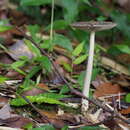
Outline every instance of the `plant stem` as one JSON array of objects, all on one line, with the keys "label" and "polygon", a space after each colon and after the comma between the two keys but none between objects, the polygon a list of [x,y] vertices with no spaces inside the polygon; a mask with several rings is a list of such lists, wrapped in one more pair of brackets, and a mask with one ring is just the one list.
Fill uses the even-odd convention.
[{"label": "plant stem", "polygon": [[[84,96],[89,97],[89,93],[91,78],[92,74],[93,64],[94,50],[94,46],[95,42],[94,44],[95,40],[95,32],[91,32],[90,37],[90,43],[89,54],[87,67],[86,74],[84,82],[83,93],[82,91],[83,95],[86,95]],[[87,111],[89,104],[89,102],[87,100],[83,99],[82,100],[82,112],[83,112]]]},{"label": "plant stem", "polygon": [[53,35],[53,28],[54,16],[54,2],[55,4],[54,0],[52,0],[52,4],[51,7],[52,5],[51,10],[51,23],[50,36],[50,41],[52,45]]}]

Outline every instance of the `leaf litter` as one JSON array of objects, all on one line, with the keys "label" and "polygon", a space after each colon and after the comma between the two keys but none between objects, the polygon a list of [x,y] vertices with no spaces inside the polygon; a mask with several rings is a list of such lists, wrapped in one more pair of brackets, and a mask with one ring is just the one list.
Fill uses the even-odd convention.
[{"label": "leaf litter", "polygon": [[[36,57],[41,56],[39,48],[35,47],[31,50],[24,42],[25,38],[21,32],[14,28],[7,30],[0,33],[0,37],[2,37],[2,49],[0,59],[0,74],[3,76],[3,79],[1,79],[3,87],[0,88],[1,92],[0,93],[0,123],[3,127],[3,129],[20,128],[24,129],[26,125],[30,124],[35,127],[44,124],[52,124],[55,128],[60,129],[67,125],[71,128],[80,128],[80,126],[92,126],[96,123],[103,126],[105,128],[111,128],[109,129],[118,128],[129,128],[128,124],[114,118],[111,113],[107,112],[96,106],[91,103],[90,108],[86,116],[83,116],[80,111],[81,101],[82,96],[78,96],[66,89],[65,84],[62,78],[58,75],[53,66],[52,67],[53,72],[48,72],[44,63],[38,61],[34,62]],[[116,61],[110,59],[106,57],[102,57],[101,64],[105,72],[101,74],[101,75],[92,82],[92,93],[90,94],[95,100],[95,102],[100,102],[102,104],[107,104],[108,107],[113,109],[117,111],[123,115],[128,115],[130,112],[129,104],[124,101],[123,100],[127,92],[127,88],[129,91],[129,72],[127,68],[121,64]],[[55,37],[56,46],[54,46],[54,50],[51,54],[47,52],[47,56],[48,55],[54,59],[54,63],[57,67],[59,71],[71,84],[76,90],[81,91],[81,88],[77,81],[80,74],[80,72],[84,71],[84,65],[87,55],[82,55],[83,48],[83,44],[79,43],[80,47],[76,48],[74,45],[75,50],[71,53],[73,46],[70,47],[70,42],[67,38],[60,34],[56,34],[58,38]],[[18,11],[10,9],[10,13],[8,14],[2,10],[1,18],[6,19],[11,16],[12,17],[10,25],[12,24],[16,26],[23,25],[29,22],[32,23],[30,19],[22,13]],[[76,104],[78,108],[69,107],[68,103]],[[109,71],[114,73],[112,78],[108,76]],[[25,33],[28,33],[26,26],[23,29]],[[40,66],[39,68],[32,69],[32,66]],[[10,78],[7,81],[4,77]],[[49,66],[49,62],[46,62],[47,66]],[[58,115],[59,111],[63,114]],[[122,58],[127,55],[121,55]],[[63,39],[65,41],[58,42]],[[85,56],[84,60],[81,56]],[[118,57],[118,61],[122,60]],[[26,96],[25,100],[22,96]],[[23,106],[18,108],[15,106]],[[28,59],[33,59],[28,62]],[[15,66],[11,66],[12,63]],[[32,72],[31,74],[27,72]],[[43,35],[43,32],[40,33]]]}]

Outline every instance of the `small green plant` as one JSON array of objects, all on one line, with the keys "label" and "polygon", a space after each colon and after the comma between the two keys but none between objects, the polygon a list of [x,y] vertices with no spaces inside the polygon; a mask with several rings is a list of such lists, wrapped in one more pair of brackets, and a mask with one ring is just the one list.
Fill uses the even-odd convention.
[{"label": "small green plant", "polygon": [[[67,106],[66,104],[59,101],[59,99],[64,98],[69,96],[65,95],[60,95],[53,93],[44,93],[46,94],[41,94],[34,96],[26,96],[26,98],[30,100],[32,103],[37,103],[39,104],[44,103],[55,104]],[[20,97],[21,98],[12,99],[10,102],[11,105],[16,106],[22,106],[28,104],[24,99]]]}]

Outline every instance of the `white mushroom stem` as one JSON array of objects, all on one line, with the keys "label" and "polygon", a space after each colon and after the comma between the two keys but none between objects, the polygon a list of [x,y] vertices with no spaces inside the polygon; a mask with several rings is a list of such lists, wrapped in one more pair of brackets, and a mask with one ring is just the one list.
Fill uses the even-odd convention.
[{"label": "white mushroom stem", "polygon": [[[93,62],[94,52],[95,33],[93,30],[90,35],[90,43],[89,52],[88,61],[86,74],[84,82],[83,93],[85,96],[89,97],[89,93],[91,80],[93,66]],[[89,106],[89,102],[87,100],[83,99],[82,100],[82,112],[86,112]]]}]

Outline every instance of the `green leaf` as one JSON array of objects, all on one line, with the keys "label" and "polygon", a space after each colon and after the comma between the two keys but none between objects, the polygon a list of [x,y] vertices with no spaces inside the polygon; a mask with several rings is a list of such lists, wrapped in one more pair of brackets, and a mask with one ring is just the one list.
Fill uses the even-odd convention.
[{"label": "green leaf", "polygon": [[40,27],[36,24],[34,25],[28,25],[27,28],[33,36],[40,31]]},{"label": "green leaf", "polygon": [[52,65],[50,59],[49,61],[48,57],[44,56],[39,56],[41,57],[37,57],[36,60],[37,61],[40,63],[41,63],[42,67],[46,69],[44,70],[48,70],[46,71],[51,72]]},{"label": "green leaf", "polygon": [[61,130],[69,130],[69,127],[68,126],[64,126]]},{"label": "green leaf", "polygon": [[30,32],[33,39],[36,43],[39,43],[41,40],[41,38],[36,36],[36,34],[40,31],[40,27],[36,24],[34,25],[28,25],[27,27],[29,31]]},{"label": "green leaf", "polygon": [[95,80],[95,79],[99,73],[100,72],[100,68],[98,68],[94,67],[92,73],[92,78],[91,79],[92,81]]},{"label": "green leaf", "polygon": [[19,68],[19,67],[23,67],[25,65],[26,61],[17,61],[11,64],[11,68],[24,75],[26,75],[26,73],[20,69]]},{"label": "green leaf", "polygon": [[64,94],[70,91],[68,87],[65,85],[60,87],[62,88],[61,89],[59,94]]},{"label": "green leaf", "polygon": [[12,69],[13,68],[16,68],[24,66],[26,61],[17,61],[11,64]]},{"label": "green leaf", "polygon": [[53,1],[51,0],[21,0],[21,3],[20,1],[21,6],[38,6],[46,4],[49,4]]},{"label": "green leaf", "polygon": [[25,78],[24,82],[23,83],[20,87],[21,89],[22,87],[22,91],[24,91],[32,89],[33,86],[35,86],[35,82],[29,79],[30,78]]},{"label": "green leaf", "polygon": [[38,72],[43,68],[40,66],[32,66],[34,67],[30,70],[32,71],[28,71],[30,72],[26,75],[26,79],[30,79],[31,78]]},{"label": "green leaf", "polygon": [[31,129],[33,130],[57,130],[51,125],[46,125],[36,128]]},{"label": "green leaf", "polygon": [[114,23],[117,23],[117,28],[123,32],[123,34],[124,34],[128,37],[130,38],[130,34],[129,36],[130,32],[130,30],[128,22],[129,22],[127,19],[127,18],[126,14],[122,13],[118,11],[115,11],[111,13],[111,15],[112,19],[116,22]]},{"label": "green leaf", "polygon": [[84,126],[86,127],[82,127],[77,130],[107,130],[107,129],[97,126]]},{"label": "green leaf", "polygon": [[[32,103],[36,102],[37,103],[46,103],[53,104],[64,105],[65,107],[66,104],[59,101],[58,102],[59,99],[65,97],[69,97],[65,95],[60,95],[52,93],[44,93],[46,94],[41,94],[34,96],[26,96]],[[11,105],[16,106],[22,106],[28,104],[23,98],[15,98],[17,99],[12,99],[10,102]]]},{"label": "green leaf", "polygon": [[67,72],[72,72],[72,68],[71,65],[63,62],[62,64],[65,70],[69,71]]},{"label": "green leaf", "polygon": [[111,46],[107,51],[107,53],[113,56],[117,56],[118,55],[122,53],[116,48],[118,47],[115,46]]},{"label": "green leaf", "polygon": [[97,19],[97,21],[103,21],[107,20],[107,17],[101,16],[100,15]]},{"label": "green leaf", "polygon": [[78,1],[76,0],[62,0],[61,3],[61,5],[64,9],[64,19],[69,23],[71,23],[73,20],[74,22],[74,20],[78,14]]},{"label": "green leaf", "polygon": [[[82,71],[79,76],[78,78],[78,82],[81,87],[84,85],[84,80],[86,72],[87,71]],[[95,80],[96,76],[99,74],[100,70],[100,68],[93,68],[92,75],[91,81],[92,79],[92,81]]]},{"label": "green leaf", "polygon": [[41,53],[39,49],[33,44],[28,40],[25,40],[25,43],[28,47],[37,57],[41,56]]},{"label": "green leaf", "polygon": [[78,45],[73,51],[72,54],[73,56],[77,56],[82,52],[84,45],[84,41]]},{"label": "green leaf", "polygon": [[44,42],[40,44],[40,47],[46,49],[53,48],[53,45],[51,44],[49,39],[45,40],[44,41]]},{"label": "green leaf", "polygon": [[72,51],[73,50],[72,45],[69,39],[63,35],[59,34],[55,34],[54,36],[53,43],[54,45],[58,45],[68,50],[68,51]]},{"label": "green leaf", "polygon": [[78,82],[81,87],[83,87],[84,83],[84,80],[86,72],[84,71],[82,71],[79,76],[78,78]]},{"label": "green leaf", "polygon": [[73,64],[80,64],[86,60],[87,59],[87,55],[85,54],[86,55],[82,55],[77,58],[73,61]]},{"label": "green leaf", "polygon": [[116,45],[116,48],[122,52],[123,53],[125,53],[130,54],[130,47],[127,45]]},{"label": "green leaf", "polygon": [[33,123],[29,123],[23,127],[24,129],[28,130],[32,130],[33,128]]},{"label": "green leaf", "polygon": [[130,93],[126,95],[125,100],[127,103],[130,103]]},{"label": "green leaf", "polygon": [[8,78],[3,76],[0,76],[0,84],[4,83],[7,79],[8,81]]},{"label": "green leaf", "polygon": [[10,23],[8,19],[1,19],[0,21],[0,25],[4,26],[2,25],[8,25]]},{"label": "green leaf", "polygon": [[90,7],[91,5],[90,0],[83,0],[83,2],[89,5]]},{"label": "green leaf", "polygon": [[0,32],[4,32],[12,29],[13,27],[12,26],[0,25]]},{"label": "green leaf", "polygon": [[128,45],[124,44],[119,44],[121,45],[116,45],[112,46],[109,50],[108,48],[108,53],[114,56],[115,56],[122,53],[130,54],[130,47]]},{"label": "green leaf", "polygon": [[71,34],[71,35],[77,39],[78,41],[82,42],[83,41],[87,41],[88,44],[89,40],[89,33],[83,30],[77,29],[73,29],[72,27]]},{"label": "green leaf", "polygon": [[[56,30],[65,29],[68,25],[68,23],[64,20],[57,20],[55,21],[54,21],[53,25],[53,29]],[[46,30],[50,30],[51,25],[49,25],[44,29]]]}]

